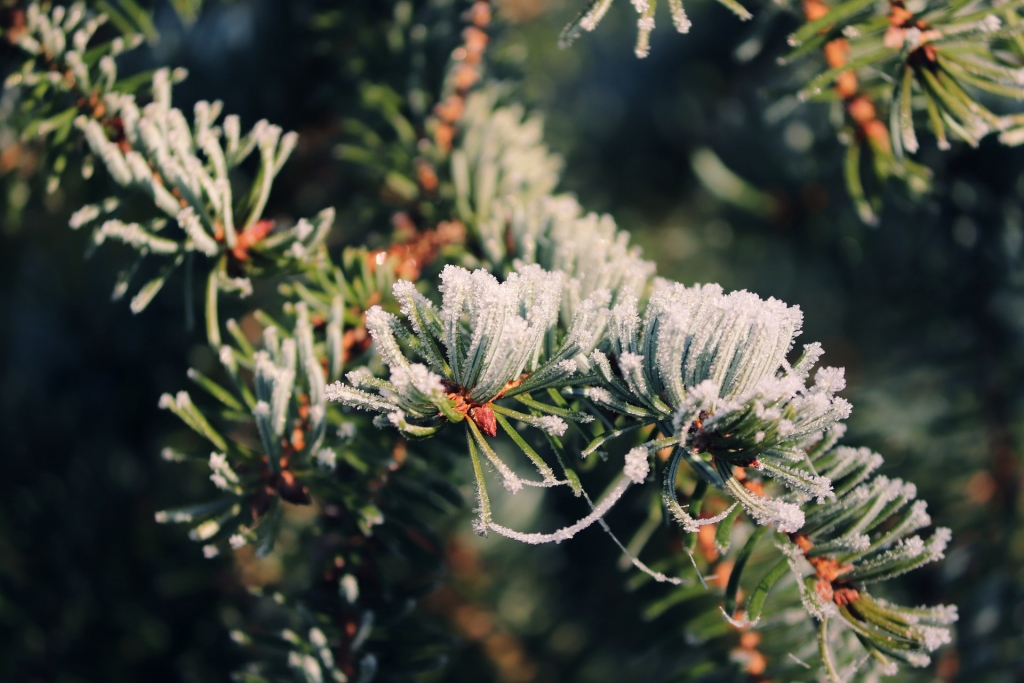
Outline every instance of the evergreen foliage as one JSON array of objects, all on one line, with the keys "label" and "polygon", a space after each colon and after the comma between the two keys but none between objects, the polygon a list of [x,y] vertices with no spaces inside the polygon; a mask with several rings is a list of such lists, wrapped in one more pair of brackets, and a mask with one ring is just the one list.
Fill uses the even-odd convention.
[{"label": "evergreen foliage", "polygon": [[[183,283],[187,320],[199,300],[210,361],[186,373],[199,392],[164,393],[157,403],[195,433],[162,456],[202,474],[206,489],[156,513],[156,522],[184,525],[206,559],[232,554],[240,564],[274,557],[302,576],[256,594],[245,623],[230,633],[247,658],[234,674],[239,681],[410,680],[441,676],[452,644],[417,602],[432,593],[469,507],[477,514],[471,528],[531,545],[571,543],[578,532],[597,524],[607,535],[606,553],[590,562],[631,566],[629,611],[675,619],[694,647],[649,665],[659,679],[847,680],[929,665],[933,653],[952,642],[955,605],[900,606],[881,584],[943,559],[952,532],[934,525],[913,484],[877,472],[884,460],[870,449],[838,445],[851,412],[842,368],[817,367],[823,347],[814,341],[792,352],[805,320],[799,307],[714,285],[685,285],[662,278],[611,216],[587,212],[573,194],[560,194],[562,160],[547,148],[541,117],[527,113],[514,86],[493,77],[486,52],[500,29],[489,3],[394,3],[389,14],[362,6],[319,15],[322,26],[379,21],[407,79],[402,87],[360,72],[359,105],[344,122],[336,154],[371,190],[338,209],[344,220],[376,222],[389,215],[396,230],[385,244],[339,244],[333,207],[296,222],[269,218],[267,206],[300,138],[262,119],[247,133],[221,102],[198,101],[189,117],[174,104],[172,88],[186,73],[163,68],[122,79],[115,58],[142,43],[151,26],[142,10],[121,14],[107,3],[32,3],[9,10],[3,35],[25,60],[4,82],[18,110],[2,124],[42,143],[51,193],[65,181],[70,158],[100,193],[70,216],[71,229],[91,229],[91,248],[118,241],[133,254],[113,289],[119,300],[140,276],[129,310],[143,313],[174,278]],[[861,153],[868,151],[877,178],[899,177],[922,193],[932,172],[910,160],[924,120],[943,149],[950,135],[976,146],[991,131],[1007,146],[1022,141],[1014,115],[996,115],[967,92],[1020,99],[1017,5],[970,2],[935,8],[851,1],[833,6],[804,3],[805,23],[790,35],[791,61],[823,49],[828,64],[806,82],[801,95],[841,103],[847,188],[861,219],[873,223],[879,205],[861,187]],[[507,526],[498,513],[525,497],[525,506],[568,505],[576,521],[534,531]],[[612,2],[595,0],[563,36],[594,29]],[[647,55],[655,2],[633,2],[640,15],[637,56]],[[626,526],[610,514],[627,504],[645,513]],[[691,27],[680,2],[668,2],[678,31]],[[356,48],[371,62],[379,35]],[[739,4],[722,1],[743,19],[751,17]],[[225,302],[224,293],[258,303]],[[473,481],[472,502],[459,487]],[[199,8],[178,2],[183,17]]]}]

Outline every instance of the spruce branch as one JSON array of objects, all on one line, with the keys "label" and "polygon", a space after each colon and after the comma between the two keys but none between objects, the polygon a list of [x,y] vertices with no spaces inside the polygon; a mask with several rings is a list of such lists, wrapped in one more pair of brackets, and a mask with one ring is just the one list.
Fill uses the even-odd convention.
[{"label": "spruce branch", "polygon": [[[625,496],[646,495],[650,514],[628,545],[614,541],[641,577],[674,586],[649,615],[696,597],[708,598],[692,610],[704,643],[748,628],[732,651],[698,653],[719,666],[742,657],[749,671],[790,664],[772,648],[792,634],[818,631],[822,665],[833,678],[855,655],[854,638],[890,673],[896,659],[918,667],[949,638],[955,607],[905,608],[874,598],[868,587],[942,558],[950,532],[939,528],[926,540],[914,534],[931,523],[913,485],[873,474],[882,458],[865,449],[836,446],[851,406],[842,398],[843,370],[815,367],[822,353],[816,343],[789,360],[803,318],[798,308],[712,285],[689,287],[660,280],[610,217],[587,214],[573,198],[555,195],[561,162],[545,147],[540,119],[507,102],[508,90],[482,81],[491,7],[477,1],[466,14],[467,25],[432,114],[420,120],[394,90],[366,87],[363,102],[389,121],[400,155],[372,162],[388,198],[398,198],[398,238],[381,250],[346,249],[337,265],[323,246],[332,213],[281,230],[263,217],[271,186],[296,141],[264,121],[243,138],[236,117],[220,118],[220,104],[199,103],[191,124],[171,103],[172,71],[152,75],[153,101],[142,107],[116,87],[116,70],[107,62],[94,106],[70,119],[119,188],[109,199],[76,212],[72,227],[94,226],[94,242],[117,240],[163,264],[164,272],[135,295],[140,311],[184,259],[207,264],[207,334],[221,367],[188,377],[206,395],[166,394],[159,401],[208,444],[166,457],[200,469],[211,482],[210,501],[158,513],[156,521],[186,524],[208,558],[227,551],[269,555],[294,506],[317,504],[299,548],[314,559],[310,592],[273,598],[288,626],[232,633],[241,647],[265,646],[239,680],[371,680],[389,662],[372,630],[394,629],[411,600],[424,590],[398,582],[378,564],[437,555],[444,542],[419,513],[428,504],[450,515],[463,504],[450,474],[461,461],[476,479],[477,527],[530,544],[566,541],[596,523],[612,535],[607,515]],[[588,506],[578,520],[554,531],[520,532],[496,522],[486,481],[495,473],[509,492],[567,486]],[[283,274],[280,313],[252,312],[262,332],[223,317],[217,303],[221,292],[248,293],[254,279]],[[985,17],[963,8],[933,17],[949,38],[995,31]],[[638,560],[665,511],[679,522],[683,536],[649,566]],[[869,9],[856,0],[804,32],[809,43]],[[230,170],[255,153],[260,171],[240,200],[231,193]],[[586,461],[604,480],[604,495],[589,497],[575,467],[599,449],[609,462]],[[935,90],[939,120],[988,116]],[[496,445],[500,428],[538,474],[524,477]],[[31,22],[31,40],[60,47],[54,14]],[[151,219],[128,222],[119,211],[130,194],[150,199]],[[634,2],[641,15],[639,52],[645,52],[655,3]],[[594,2],[579,24],[590,31],[611,3]],[[747,599],[742,596],[744,574],[768,566]],[[951,95],[955,84],[924,70],[928,86]],[[688,27],[680,2],[671,2],[677,29]],[[699,582],[670,575],[692,562]],[[408,575],[421,576],[430,560],[410,561]],[[798,599],[808,618],[785,612]],[[684,485],[694,484],[688,502],[679,502]],[[764,641],[744,637],[756,626]],[[644,486],[660,472],[662,486]]]}]

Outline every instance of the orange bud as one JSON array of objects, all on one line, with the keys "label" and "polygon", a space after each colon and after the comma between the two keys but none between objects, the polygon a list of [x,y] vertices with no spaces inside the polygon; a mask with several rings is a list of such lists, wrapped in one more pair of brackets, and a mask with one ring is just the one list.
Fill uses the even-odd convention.
[{"label": "orange bud", "polygon": [[819,0],[804,0],[803,4],[803,8],[805,16],[808,21],[814,21],[823,17],[829,13],[829,6]]},{"label": "orange bud", "polygon": [[496,418],[493,410],[490,405],[484,405],[476,406],[469,409],[469,416],[480,429],[486,434],[491,437],[497,436],[497,427]]},{"label": "orange bud", "polygon": [[859,124],[864,124],[876,118],[876,110],[874,104],[867,98],[863,96],[859,96],[848,103],[847,109],[852,119]]},{"label": "orange bud", "polygon": [[836,83],[836,89],[839,95],[845,99],[852,97],[857,93],[858,87],[858,80],[856,74],[851,70],[842,72],[837,78]]},{"label": "orange bud", "polygon": [[827,43],[824,48],[824,52],[826,60],[830,68],[837,68],[846,64],[847,58],[850,51],[850,46],[848,41],[844,38],[838,38]]}]

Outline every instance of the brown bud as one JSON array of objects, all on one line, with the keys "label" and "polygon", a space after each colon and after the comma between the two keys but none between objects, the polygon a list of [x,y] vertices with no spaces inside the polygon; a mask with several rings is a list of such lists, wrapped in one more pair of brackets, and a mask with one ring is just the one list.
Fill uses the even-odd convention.
[{"label": "brown bud", "polygon": [[308,488],[304,486],[297,480],[291,472],[287,470],[283,470],[280,475],[278,486],[278,491],[282,499],[293,504],[306,505],[310,503],[311,499],[309,495]]},{"label": "brown bud", "polygon": [[847,109],[852,119],[859,124],[864,124],[876,118],[876,110],[874,105],[867,97],[859,96],[848,103]]},{"label": "brown bud", "polygon": [[803,8],[805,16],[808,21],[814,21],[823,17],[829,13],[829,6],[819,0],[804,0],[803,4]]},{"label": "brown bud", "polygon": [[430,193],[436,191],[439,185],[439,179],[433,167],[430,163],[423,161],[417,165],[417,180],[422,189]]},{"label": "brown bud", "polygon": [[434,139],[436,144],[442,151],[446,153],[450,151],[455,133],[454,129],[451,125],[445,124],[441,124],[436,130],[434,134]]},{"label": "brown bud", "polygon": [[872,145],[883,152],[887,152],[891,151],[891,146],[888,129],[882,122],[877,119],[873,119],[862,126],[862,130]]},{"label": "brown bud", "polygon": [[838,38],[827,43],[824,48],[824,53],[826,61],[830,68],[837,68],[846,64],[850,48],[849,42],[844,38]]},{"label": "brown bud", "polygon": [[497,424],[494,412],[490,405],[486,404],[473,407],[469,411],[469,416],[480,429],[482,432],[491,437],[497,436]]},{"label": "brown bud", "polygon": [[479,57],[485,50],[489,41],[489,36],[483,31],[472,26],[465,29],[463,33],[467,58],[471,55]]},{"label": "brown bud", "polygon": [[442,102],[437,104],[434,109],[434,113],[445,123],[455,123],[461,118],[464,112],[464,99],[458,95],[452,95]]},{"label": "brown bud", "polygon": [[480,27],[486,26],[490,23],[492,16],[491,9],[489,3],[482,0],[475,2],[469,11],[469,19],[475,26]]},{"label": "brown bud", "polygon": [[461,91],[465,91],[472,87],[479,79],[480,75],[477,69],[469,65],[464,63],[457,68],[454,78],[454,84],[457,90]]},{"label": "brown bud", "polygon": [[913,14],[904,7],[894,4],[889,17],[889,23],[893,26],[906,26],[913,16]]},{"label": "brown bud", "polygon": [[836,80],[836,89],[839,95],[844,99],[850,98],[856,94],[858,89],[858,80],[854,71],[850,70],[840,73]]}]

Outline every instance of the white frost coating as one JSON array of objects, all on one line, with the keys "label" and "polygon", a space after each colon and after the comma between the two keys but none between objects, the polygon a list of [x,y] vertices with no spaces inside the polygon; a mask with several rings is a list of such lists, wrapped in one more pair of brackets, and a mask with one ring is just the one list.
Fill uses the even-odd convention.
[{"label": "white frost coating", "polygon": [[168,462],[183,462],[188,458],[183,454],[169,447],[166,447],[161,450],[161,458]]},{"label": "white frost coating", "polygon": [[733,510],[737,504],[735,503],[727,509],[721,513],[712,517],[700,518],[696,519],[689,515],[682,507],[675,505],[666,496],[665,501],[674,519],[682,526],[685,531],[692,533],[698,533],[701,527],[718,523],[724,520]]},{"label": "white frost coating", "polygon": [[[525,369],[530,369],[539,353],[547,330],[555,324],[562,287],[562,274],[548,273],[536,266],[527,266],[511,274],[502,284],[485,270],[470,271],[449,265],[441,273],[442,304],[440,314],[444,327],[444,343],[456,383],[468,389],[471,400],[483,403],[492,400],[509,382],[518,378]],[[463,321],[467,322],[471,333],[467,340],[462,329]]]},{"label": "white frost coating", "polygon": [[[356,408],[377,411],[391,411],[396,407],[392,403],[382,399],[377,395],[351,388],[339,381],[327,386],[325,390],[325,396],[328,401],[341,402]],[[269,416],[269,404],[266,412]],[[261,407],[257,403],[257,408]]]},{"label": "white frost coating", "polygon": [[686,14],[681,0],[669,0],[669,4],[674,26],[679,33],[688,33],[692,25]]},{"label": "white frost coating", "polygon": [[210,456],[209,461],[209,466],[212,472],[210,479],[215,485],[219,489],[227,491],[234,491],[239,481],[238,475],[233,470],[227,462],[227,458],[226,454],[213,452]]},{"label": "white frost coating", "polygon": [[[691,387],[711,378],[721,387],[721,397],[731,399],[746,396],[763,378],[772,376],[783,365],[785,357],[802,325],[802,314],[799,309],[772,298],[764,300],[744,290],[725,295],[717,285],[688,287],[673,285],[653,294],[650,305],[660,320],[657,361],[670,392],[682,398],[684,386]],[[672,366],[679,363],[678,371]]]},{"label": "white frost coating", "polygon": [[321,666],[317,659],[311,655],[293,651],[288,654],[288,665],[300,672],[307,683],[323,683],[323,678]]},{"label": "white frost coating", "polygon": [[1002,20],[997,16],[992,14],[991,13],[978,22],[979,28],[980,30],[988,32],[994,32],[999,30],[1002,25]]},{"label": "white frost coating", "polygon": [[573,196],[563,195],[526,202],[507,200],[495,205],[495,215],[480,226],[486,253],[494,264],[511,261],[517,268],[527,264],[538,264],[546,270],[562,272],[566,277],[566,287],[561,306],[560,314],[563,325],[569,326],[582,302],[595,295],[603,292],[612,304],[628,297],[640,296],[654,273],[654,264],[641,258],[639,248],[629,246],[629,234],[619,230],[610,215],[585,214]]},{"label": "white frost coating", "polygon": [[156,522],[161,524],[170,522],[175,523],[189,523],[193,521],[193,515],[184,511],[157,511],[154,516]]},{"label": "white frost coating", "polygon": [[492,530],[503,536],[529,544],[559,543],[571,539],[578,532],[590,526],[602,518],[607,511],[618,501],[632,482],[624,476],[616,485],[597,505],[593,507],[592,512],[574,524],[563,528],[551,533],[525,533],[516,531],[489,521],[486,524],[486,529]]},{"label": "white frost coating", "polygon": [[151,253],[158,254],[172,254],[180,250],[180,245],[174,241],[156,236],[137,223],[126,223],[116,220],[106,220],[93,234],[93,242],[97,245],[101,245],[109,238],[132,247],[143,254]]},{"label": "white frost coating", "polygon": [[327,640],[325,635],[321,629],[315,627],[310,629],[309,634],[309,642],[314,646],[318,648],[324,648],[327,644]]},{"label": "white frost coating", "polygon": [[337,429],[336,433],[338,438],[345,442],[353,441],[357,433],[357,429],[354,422],[345,422]]},{"label": "white frost coating", "polygon": [[632,449],[625,455],[625,462],[623,470],[624,475],[635,484],[643,484],[650,472],[649,457],[647,448],[640,446]]},{"label": "white frost coating", "polygon": [[69,220],[69,226],[73,229],[78,229],[98,218],[101,214],[101,208],[97,205],[86,205],[74,212]]},{"label": "white frost coating", "polygon": [[391,381],[396,390],[402,393],[407,393],[413,390],[417,391],[427,396],[435,396],[445,392],[441,377],[432,372],[425,366],[421,364],[413,364],[406,368],[398,367],[391,373]]},{"label": "white frost coating", "polygon": [[556,369],[560,372],[570,377],[578,372],[578,365],[576,361],[572,359],[566,359],[556,364]]},{"label": "white frost coating", "polygon": [[929,626],[918,626],[911,629],[911,632],[922,640],[924,646],[929,652],[933,652],[943,645],[951,643],[951,634],[949,629],[945,628]]},{"label": "white frost coating", "polygon": [[756,506],[744,506],[747,511],[755,520],[758,524],[775,526],[781,533],[795,533],[804,525],[804,513],[798,506],[778,499],[769,499],[759,498]]},{"label": "white frost coating", "polygon": [[936,625],[950,625],[957,622],[959,618],[957,605],[919,606],[915,608],[902,607],[889,602],[881,598],[875,597],[875,602],[885,608],[895,611],[911,624],[922,623]]},{"label": "white frost coating", "polygon": [[196,527],[189,532],[189,539],[200,541],[205,541],[210,539],[220,531],[220,524],[214,520],[207,520]]},{"label": "white frost coating", "polygon": [[359,596],[359,585],[357,579],[351,574],[346,574],[339,580],[339,591],[345,598],[349,604],[355,603]]},{"label": "white frost coating", "polygon": [[951,529],[944,527],[940,527],[935,530],[933,535],[928,542],[928,552],[932,555],[933,561],[943,559],[945,551],[949,543],[952,539],[952,533]]},{"label": "white frost coating", "polygon": [[[673,420],[674,434],[718,457],[741,466],[763,457],[763,472],[799,493],[823,499],[831,496],[831,483],[825,473],[807,472],[783,462],[804,463],[804,453],[850,413],[849,403],[834,394],[845,386],[842,370],[825,368],[818,371],[815,384],[807,387],[806,378],[821,354],[820,345],[810,344],[793,368],[785,360],[802,325],[801,310],[774,299],[763,300],[746,291],[725,294],[719,285],[685,286],[659,280],[641,320],[637,299],[627,296],[613,308],[608,327],[609,356],[594,353],[591,357],[609,395],[600,395],[600,403],[624,413],[636,412],[630,405],[642,406],[648,413]],[[775,519],[780,529],[796,530],[803,514],[791,504],[759,502],[737,492],[757,520]]]},{"label": "white frost coating", "polygon": [[366,366],[355,369],[346,374],[346,378],[354,387],[361,387],[374,379],[373,373]]},{"label": "white frost coating", "polygon": [[560,436],[564,435],[568,425],[562,418],[552,415],[535,418],[533,424],[549,434],[555,436]]},{"label": "white frost coating", "polygon": [[506,90],[497,84],[476,90],[466,98],[464,112],[460,121],[463,131],[461,146],[452,160],[461,159],[465,165],[466,175],[464,181],[455,172],[457,197],[471,212],[467,219],[484,222],[490,219],[494,204],[501,198],[514,198],[517,202],[527,203],[551,194],[558,182],[562,164],[561,158],[551,153],[543,140],[543,122],[540,116],[533,114],[527,116],[520,105],[498,106]]},{"label": "white frost coating", "polygon": [[365,314],[365,325],[374,342],[376,351],[380,354],[383,361],[392,368],[408,365],[395,337],[392,327],[398,324],[397,318],[393,315],[384,311],[380,306],[373,306]]},{"label": "white frost coating", "polygon": [[[168,241],[176,246],[158,251],[134,229],[118,231],[140,254],[181,252],[188,248],[212,257],[236,244],[236,232],[260,219],[275,177],[297,141],[295,134],[281,134],[280,130],[262,121],[241,141],[237,117],[227,117],[222,130],[215,125],[223,107],[221,103],[198,102],[192,127],[182,111],[172,106],[171,86],[185,77],[184,69],[159,69],[152,75],[152,102],[140,107],[134,95],[118,91],[118,70],[115,58],[127,49],[136,47],[144,40],[141,33],[98,43],[93,38],[107,18],[75,3],[69,11],[60,5],[26,24],[27,30],[15,41],[24,49],[35,54],[44,53],[53,70],[44,71],[32,63],[6,80],[8,87],[32,87],[48,82],[64,90],[71,88],[94,95],[105,109],[104,119],[119,120],[124,138],[115,142],[97,118],[81,116],[73,119],[91,153],[119,187],[118,195],[134,194],[145,198],[162,213],[174,219],[184,210],[180,224],[186,235],[175,234]],[[229,171],[249,157],[258,144],[260,148],[259,183],[254,188],[243,188],[254,200],[250,215],[236,225]],[[313,221],[302,221],[273,245],[280,254],[304,252],[309,255],[325,235],[323,213]],[[75,213],[70,224],[76,229],[99,218],[95,205]],[[41,122],[39,133],[46,136],[54,131],[58,119]],[[92,177],[93,165],[91,160],[82,168],[83,177]],[[32,15],[31,3],[25,14]]]},{"label": "white frost coating", "polygon": [[819,369],[815,375],[815,382],[813,390],[819,393],[833,394],[841,391],[846,387],[845,372],[843,368],[829,367],[824,367]]},{"label": "white frost coating", "polygon": [[316,457],[317,463],[320,468],[330,471],[334,471],[336,469],[337,455],[333,449],[326,447],[318,451]]},{"label": "white frost coating", "polygon": [[[448,264],[440,275],[441,306],[437,309],[408,282],[397,282],[392,289],[405,318],[405,322],[375,306],[366,313],[366,325],[378,353],[391,372],[389,381],[377,379],[364,369],[348,374],[348,385],[337,381],[326,388],[326,399],[384,415],[384,422],[415,438],[434,434],[447,421],[461,422],[467,413],[465,403],[483,407],[509,392],[565,387],[579,371],[579,355],[600,341],[604,326],[598,294],[581,303],[573,326],[556,349],[549,350],[563,289],[563,274],[546,272],[537,265],[525,265],[501,282],[486,270],[471,271]],[[564,418],[549,414],[520,419],[555,436],[564,435],[567,425]],[[411,363],[399,341],[407,340],[427,363]],[[569,418],[583,423],[593,418],[582,413]],[[506,477],[506,482],[518,491],[517,480]]]}]

